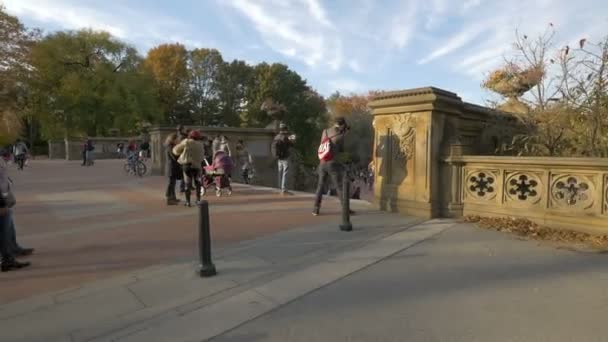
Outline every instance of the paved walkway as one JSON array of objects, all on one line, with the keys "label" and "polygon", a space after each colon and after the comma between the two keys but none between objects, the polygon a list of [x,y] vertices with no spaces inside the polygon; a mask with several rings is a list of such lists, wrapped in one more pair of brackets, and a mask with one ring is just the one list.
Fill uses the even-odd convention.
[{"label": "paved walkway", "polygon": [[[18,237],[22,245],[36,248],[36,254],[30,258],[34,266],[23,271],[0,274],[0,304],[51,291],[55,291],[114,276],[145,267],[182,260],[194,260],[197,256],[197,208],[166,207],[164,200],[165,179],[161,177],[146,177],[142,179],[125,175],[122,169],[122,161],[99,160],[94,167],[81,167],[78,162],[50,161],[36,161],[22,173],[12,169],[18,203],[16,210]],[[284,230],[317,223],[338,223],[340,219],[337,200],[327,201],[325,215],[318,217],[311,216],[312,198],[307,194],[298,194],[292,197],[281,197],[273,189],[255,188],[237,186],[232,197],[210,197],[214,247],[219,248]],[[357,210],[370,210],[359,202]]]},{"label": "paved walkway", "polygon": [[337,230],[336,215],[327,215],[324,221],[307,222],[287,230],[282,229],[245,241],[228,243],[217,250],[215,262],[220,274],[203,280],[195,275],[196,263],[186,258],[169,260],[162,264],[130,271],[67,289],[39,294],[0,306],[0,341],[374,341],[605,341],[604,322],[608,312],[608,263],[603,254],[584,254],[519,240],[509,235],[477,229],[453,220],[421,220],[378,212],[359,204],[364,210],[353,219],[356,230],[348,233]]}]

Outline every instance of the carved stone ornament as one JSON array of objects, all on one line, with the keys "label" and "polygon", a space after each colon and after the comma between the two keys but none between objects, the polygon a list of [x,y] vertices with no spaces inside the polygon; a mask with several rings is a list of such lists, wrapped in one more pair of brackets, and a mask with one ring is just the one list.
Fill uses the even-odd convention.
[{"label": "carved stone ornament", "polygon": [[497,186],[497,178],[494,172],[487,170],[475,170],[468,173],[466,177],[466,192],[472,197],[481,200],[491,200],[495,198],[497,193],[496,184]]},{"label": "carved stone ornament", "polygon": [[557,206],[572,208],[582,208],[587,209],[593,206],[594,199],[593,194],[595,189],[593,184],[587,177],[580,175],[561,175],[563,176],[556,177],[552,184],[551,192],[553,201]]},{"label": "carved stone ornament", "polygon": [[411,114],[401,114],[393,117],[393,130],[395,134],[399,139],[399,143],[397,157],[402,160],[408,160],[412,158],[415,152],[415,116]]},{"label": "carved stone ornament", "polygon": [[516,172],[506,176],[505,191],[507,200],[518,203],[533,204],[537,203],[541,200],[542,186],[541,182],[538,176],[533,173]]}]

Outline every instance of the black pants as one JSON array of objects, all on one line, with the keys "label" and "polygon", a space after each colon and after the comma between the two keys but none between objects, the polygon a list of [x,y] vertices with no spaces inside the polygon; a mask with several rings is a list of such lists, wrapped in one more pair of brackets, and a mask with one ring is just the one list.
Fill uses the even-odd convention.
[{"label": "black pants", "polygon": [[168,184],[165,195],[167,199],[175,199],[177,198],[175,188],[177,179],[174,177],[168,177]]},{"label": "black pants", "polygon": [[0,260],[5,261],[11,261],[14,259],[13,250],[13,235],[11,231],[11,219],[9,213],[5,213],[4,215],[0,216]]},{"label": "black pants", "polygon": [[184,180],[186,188],[185,193],[186,200],[189,204],[191,200],[191,191],[194,190],[196,191],[196,197],[199,202],[201,199],[201,181],[200,183],[201,170],[192,167],[188,165],[183,166],[184,176]]},{"label": "black pants", "polygon": [[23,170],[24,168],[25,161],[26,159],[25,155],[18,155],[20,156],[16,156],[16,160],[18,167],[19,170]]},{"label": "black pants", "polygon": [[329,180],[331,183],[331,187],[335,189],[339,198],[342,203],[343,201],[341,190],[342,190],[341,183],[343,175],[343,166],[337,162],[333,161],[329,162],[321,163],[318,168],[318,182],[315,201],[314,208],[318,210],[321,206],[322,198],[326,184]]}]

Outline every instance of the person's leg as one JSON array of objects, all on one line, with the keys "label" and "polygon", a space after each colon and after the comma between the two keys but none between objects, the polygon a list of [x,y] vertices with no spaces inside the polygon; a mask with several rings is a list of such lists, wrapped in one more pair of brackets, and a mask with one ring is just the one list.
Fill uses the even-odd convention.
[{"label": "person's leg", "polygon": [[11,242],[10,231],[11,221],[10,217],[8,213],[4,213],[3,215],[0,215],[0,259],[1,263],[0,270],[3,272],[9,271],[12,269],[17,269],[29,266],[31,264],[28,262],[20,262],[16,260],[14,255],[11,250]]},{"label": "person's leg", "polygon": [[192,181],[193,181],[190,175],[189,170],[185,168],[184,171],[185,193],[186,201],[185,205],[190,205],[191,203],[191,199]]},{"label": "person's leg", "polygon": [[201,200],[201,171],[197,169],[193,172],[194,174],[194,181],[196,194],[197,202],[200,202]]},{"label": "person's leg", "polygon": [[277,164],[278,168],[278,183],[277,185],[280,190],[282,190],[281,185],[282,185],[283,169],[282,170],[283,166],[282,160],[278,160]]},{"label": "person's leg", "polygon": [[9,222],[8,213],[4,213],[6,214],[0,215],[0,256],[2,263],[9,262],[14,259],[13,254],[12,256],[10,245],[9,243],[10,239],[9,226]]},{"label": "person's leg", "polygon": [[283,167],[281,188],[282,192],[287,192],[287,183],[289,168],[289,161],[287,160],[283,160]]},{"label": "person's leg", "polygon": [[320,209],[325,186],[327,181],[327,177],[328,175],[323,164],[320,164],[318,170],[318,181],[315,199],[314,205],[313,212],[314,215],[318,215]]}]

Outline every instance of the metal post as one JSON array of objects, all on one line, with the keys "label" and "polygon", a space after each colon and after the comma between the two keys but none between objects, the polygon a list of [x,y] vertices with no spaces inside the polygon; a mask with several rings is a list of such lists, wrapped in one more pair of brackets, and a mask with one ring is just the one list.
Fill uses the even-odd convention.
[{"label": "metal post", "polygon": [[352,225],[350,221],[350,185],[349,178],[346,173],[343,178],[342,203],[342,223],[340,226],[340,230],[345,231],[352,231]]},{"label": "metal post", "polygon": [[202,277],[210,277],[216,275],[216,269],[211,259],[211,250],[210,229],[209,208],[208,201],[202,200],[199,205],[199,246],[200,262],[199,275]]}]

